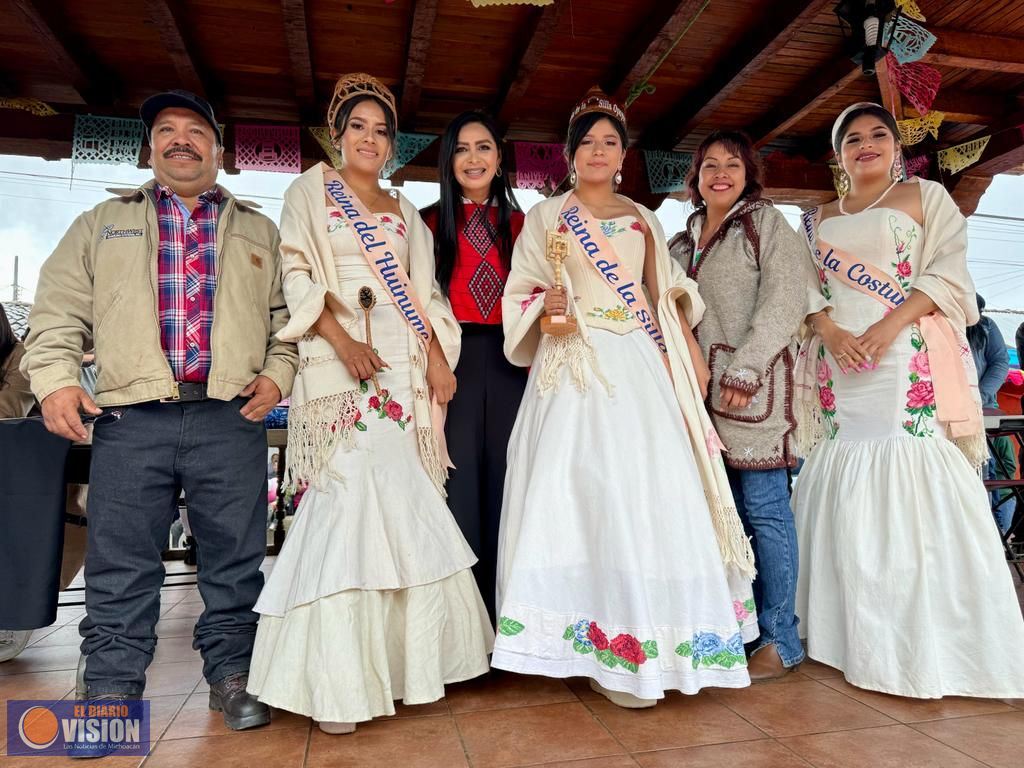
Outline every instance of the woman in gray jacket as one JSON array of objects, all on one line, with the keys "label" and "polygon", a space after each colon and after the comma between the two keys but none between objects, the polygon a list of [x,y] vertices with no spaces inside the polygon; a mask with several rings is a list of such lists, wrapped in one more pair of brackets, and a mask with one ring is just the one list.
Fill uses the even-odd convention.
[{"label": "woman in gray jacket", "polygon": [[806,311],[805,282],[810,275],[803,242],[768,199],[763,199],[759,157],[749,138],[741,132],[715,131],[696,151],[687,184],[696,210],[689,218],[686,229],[671,241],[670,250],[696,282],[708,309],[695,333],[712,372],[707,406],[727,450],[725,460],[737,508],[754,545],[758,574],[754,587],[761,634],[754,648],[748,670],[753,681],[783,676],[804,660],[794,607],[798,563],[796,535],[788,494],[788,469],[797,463],[791,440],[795,425],[792,406],[795,339]]}]

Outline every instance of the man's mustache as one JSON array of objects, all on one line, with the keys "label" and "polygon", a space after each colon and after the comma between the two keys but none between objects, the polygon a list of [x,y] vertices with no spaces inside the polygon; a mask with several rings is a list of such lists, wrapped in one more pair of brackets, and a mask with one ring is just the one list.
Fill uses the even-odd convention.
[{"label": "man's mustache", "polygon": [[190,148],[185,146],[173,146],[164,152],[163,155],[164,159],[170,158],[171,155],[176,154],[185,154],[198,161],[202,161],[202,157],[196,152]]}]

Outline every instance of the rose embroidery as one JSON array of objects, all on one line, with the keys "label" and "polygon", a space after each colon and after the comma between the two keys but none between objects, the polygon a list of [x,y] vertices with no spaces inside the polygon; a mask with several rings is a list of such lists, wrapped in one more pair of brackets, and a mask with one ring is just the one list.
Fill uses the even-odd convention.
[{"label": "rose embroidery", "polygon": [[820,359],[817,371],[817,375],[818,383],[823,386],[827,386],[832,377],[832,372],[830,367],[825,359]]},{"label": "rose embroidery", "polygon": [[909,367],[910,372],[918,374],[918,376],[930,378],[930,364],[928,356],[926,352],[916,352],[911,359]]},{"label": "rose embroidery", "polygon": [[610,644],[606,635],[595,622],[591,622],[589,626],[587,637],[593,644],[597,650],[604,650],[608,648]]},{"label": "rose embroidery", "polygon": [[835,397],[832,389],[828,386],[820,387],[819,396],[822,408],[826,410],[830,410],[834,411],[835,407]]},{"label": "rose embroidery", "polygon": [[[389,390],[383,388],[378,395],[370,396],[367,400],[367,411],[377,414],[378,419],[384,420],[388,419],[394,422],[403,432],[412,420],[412,414],[406,415],[403,406],[391,398]],[[368,390],[367,381],[360,384],[365,395]]]},{"label": "rose embroidery", "polygon": [[647,659],[639,641],[631,635],[625,634],[620,634],[611,640],[610,648],[615,655],[628,661],[638,665],[644,663]]},{"label": "rose embroidery", "polygon": [[896,270],[896,280],[904,291],[910,290],[910,283],[909,279],[912,274],[912,266],[910,262],[911,250],[910,246],[917,237],[916,226],[912,226],[909,230],[904,230],[898,223],[898,218],[894,215],[889,215],[888,224],[893,238],[895,254],[895,260],[889,264]]},{"label": "rose embroidery", "polygon": [[634,636],[624,633],[617,634],[610,642],[607,635],[596,622],[583,619],[574,624],[567,626],[563,634],[563,640],[572,641],[574,651],[583,655],[594,653],[595,660],[609,668],[620,666],[634,673],[638,672],[641,665],[658,656],[657,642],[653,640],[641,642]]},{"label": "rose embroidery", "polygon": [[637,231],[643,231],[643,228],[640,222],[635,220],[631,225],[630,228]]},{"label": "rose embroidery", "polygon": [[934,433],[928,422],[935,414],[936,410],[934,388],[930,372],[930,363],[923,337],[918,326],[914,325],[911,332],[911,344],[915,351],[908,366],[910,386],[904,411],[911,417],[903,421],[902,426],[906,432],[913,436],[922,437],[931,437]]},{"label": "rose embroidery", "polygon": [[742,602],[738,600],[733,600],[733,608],[736,619],[742,625],[743,622],[752,615],[755,609],[753,599],[749,599],[748,601]]},{"label": "rose embroidery", "polygon": [[703,666],[708,667],[721,667],[727,669],[737,666],[746,666],[746,660],[741,633],[737,632],[725,640],[715,632],[706,632],[696,631],[690,641],[682,643],[675,649],[676,654],[684,657],[691,658],[693,669]]},{"label": "rose embroidery", "polygon": [[402,405],[392,400],[383,405],[388,417],[395,421],[401,420],[403,413]]},{"label": "rose embroidery", "polygon": [[822,343],[818,349],[817,375],[818,383],[818,391],[821,415],[826,434],[829,439],[834,439],[838,432],[839,427],[836,417],[836,401],[833,388],[834,384],[832,370],[825,358],[826,348]]},{"label": "rose embroidery", "polygon": [[920,380],[912,384],[907,394],[907,407],[913,409],[918,409],[933,405],[935,401],[932,382],[929,380]]}]

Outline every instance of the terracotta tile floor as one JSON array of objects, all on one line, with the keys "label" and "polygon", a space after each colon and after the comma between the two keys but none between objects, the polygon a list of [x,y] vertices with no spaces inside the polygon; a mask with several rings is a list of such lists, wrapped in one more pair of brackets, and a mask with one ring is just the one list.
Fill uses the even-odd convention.
[{"label": "terracotta tile floor", "polygon": [[[500,674],[449,687],[446,700],[423,706],[398,706],[396,716],[361,725],[353,736],[327,737],[306,718],[278,711],[269,727],[238,733],[226,729],[219,714],[208,711],[199,655],[191,649],[191,628],[203,605],[194,586],[181,586],[163,590],[158,649],[148,675],[147,696],[151,699],[154,748],[147,759],[109,758],[88,763],[97,766],[164,768],[191,766],[234,768],[511,768],[542,765],[548,768],[881,768],[1018,768],[1024,764],[1024,700],[1007,701],[949,698],[938,701],[916,701],[861,690],[847,684],[837,670],[811,661],[783,681],[739,690],[711,689],[693,697],[671,694],[653,710],[622,710],[591,691],[585,679],[556,680]],[[0,702],[13,698],[57,698],[73,695],[80,608],[61,608],[55,625],[35,632],[30,646],[16,660],[0,665]],[[0,768],[35,768],[78,764],[64,758],[19,758],[0,756]],[[5,710],[0,707],[0,753],[5,752]],[[168,572],[186,571],[181,564],[171,563]],[[1024,586],[1017,585],[1024,606]]]}]

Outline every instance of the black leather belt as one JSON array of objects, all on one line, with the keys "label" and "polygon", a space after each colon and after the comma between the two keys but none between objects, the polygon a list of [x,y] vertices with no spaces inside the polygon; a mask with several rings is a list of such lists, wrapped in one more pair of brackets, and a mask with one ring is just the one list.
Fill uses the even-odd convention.
[{"label": "black leather belt", "polygon": [[191,402],[207,400],[208,398],[206,382],[174,382],[174,392],[171,397],[161,399],[160,402]]}]

